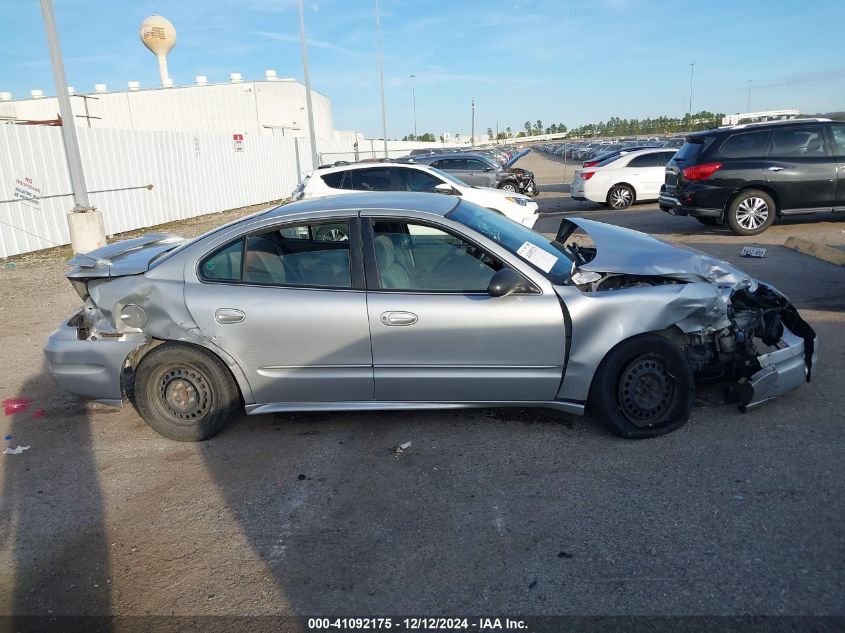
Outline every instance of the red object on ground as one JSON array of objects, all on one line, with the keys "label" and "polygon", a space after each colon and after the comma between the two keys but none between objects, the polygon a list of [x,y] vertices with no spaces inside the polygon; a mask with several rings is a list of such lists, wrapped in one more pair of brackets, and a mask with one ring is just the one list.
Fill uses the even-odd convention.
[{"label": "red object on ground", "polygon": [[7,416],[26,411],[31,403],[31,400],[24,398],[14,398],[3,400],[4,414]]},{"label": "red object on ground", "polygon": [[34,411],[33,416],[35,418],[42,418],[44,414],[44,410],[42,409],[38,409]]}]

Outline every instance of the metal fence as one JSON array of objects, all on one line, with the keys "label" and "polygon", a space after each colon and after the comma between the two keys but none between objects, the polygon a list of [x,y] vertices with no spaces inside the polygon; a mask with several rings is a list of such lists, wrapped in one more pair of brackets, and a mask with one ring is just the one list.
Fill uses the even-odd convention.
[{"label": "metal fence", "polygon": [[[78,133],[86,180],[92,204],[102,211],[107,235],[205,214],[287,198],[310,167],[311,155],[307,139],[280,137],[246,137],[239,142],[228,135],[79,128]],[[60,129],[56,127],[0,125],[0,258],[69,243],[65,214],[73,207],[70,182],[64,155]],[[331,153],[332,160],[356,160],[353,142],[318,139],[318,152]],[[28,178],[41,193],[36,206],[15,199],[15,184],[21,178]],[[396,146],[397,142],[389,142],[395,151],[407,152],[408,148]],[[364,152],[359,147],[359,158],[365,158]],[[383,148],[381,140],[374,143]]]}]

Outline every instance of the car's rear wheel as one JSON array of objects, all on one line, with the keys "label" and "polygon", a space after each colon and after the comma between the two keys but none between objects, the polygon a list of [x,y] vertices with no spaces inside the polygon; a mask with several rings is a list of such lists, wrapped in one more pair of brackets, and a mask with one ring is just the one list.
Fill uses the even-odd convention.
[{"label": "car's rear wheel", "polygon": [[695,219],[702,224],[706,226],[718,226],[720,223],[719,218],[706,216],[696,216]]},{"label": "car's rear wheel", "polygon": [[176,343],[166,343],[155,348],[144,357],[136,371],[135,390],[136,407],[147,424],[162,436],[179,441],[202,441],[215,435],[238,413],[240,397],[237,386],[227,367],[213,354],[200,348]]},{"label": "car's rear wheel", "polygon": [[626,185],[615,185],[609,190],[607,197],[607,203],[608,207],[617,210],[625,209],[632,205],[635,199],[635,194],[632,188]]},{"label": "car's rear wheel", "polygon": [[748,190],[740,193],[731,203],[728,209],[727,217],[729,226],[735,234],[745,236],[755,235],[761,233],[771,226],[776,216],[776,207],[774,201],[767,193],[757,190]]},{"label": "car's rear wheel", "polygon": [[589,413],[615,435],[630,439],[643,439],[655,437],[674,431],[688,421],[694,400],[694,382],[690,367],[680,350],[667,339],[657,335],[641,335],[620,344],[607,355],[599,367],[592,383],[588,403]]}]

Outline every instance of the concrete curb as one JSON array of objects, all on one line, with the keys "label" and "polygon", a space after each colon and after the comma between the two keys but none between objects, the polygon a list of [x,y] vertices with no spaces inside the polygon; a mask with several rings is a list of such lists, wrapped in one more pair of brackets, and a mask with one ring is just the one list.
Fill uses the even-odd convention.
[{"label": "concrete curb", "polygon": [[832,247],[817,243],[803,238],[793,237],[789,237],[784,244],[786,247],[827,262],[841,266],[845,266],[845,252]]}]

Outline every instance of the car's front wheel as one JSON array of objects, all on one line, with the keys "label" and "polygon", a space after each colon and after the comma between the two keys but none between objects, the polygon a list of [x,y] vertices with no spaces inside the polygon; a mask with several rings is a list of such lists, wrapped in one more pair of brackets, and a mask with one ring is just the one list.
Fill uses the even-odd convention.
[{"label": "car's front wheel", "polygon": [[776,214],[776,207],[774,201],[767,193],[757,190],[748,190],[740,193],[731,203],[728,209],[727,217],[729,226],[735,234],[745,236],[756,235],[766,230],[774,222]]},{"label": "car's front wheel", "polygon": [[517,188],[516,184],[510,181],[503,183],[499,188],[503,191],[510,192],[517,192]]},{"label": "car's front wheel", "polygon": [[149,426],[165,437],[179,441],[201,441],[216,435],[238,412],[240,400],[238,388],[227,367],[213,354],[201,348],[175,343],[165,343],[155,348],[144,356],[136,372],[135,387],[135,403],[139,413]]},{"label": "car's front wheel", "polygon": [[615,185],[608,193],[606,202],[608,207],[617,210],[625,209],[632,205],[635,199],[635,195],[633,189],[626,185]]},{"label": "car's front wheel", "polygon": [[645,439],[659,436],[680,428],[688,421],[694,400],[694,382],[690,367],[680,350],[663,336],[647,334],[635,337],[618,345],[603,360],[593,380],[589,396],[588,407],[590,414],[616,435],[630,439]]}]

